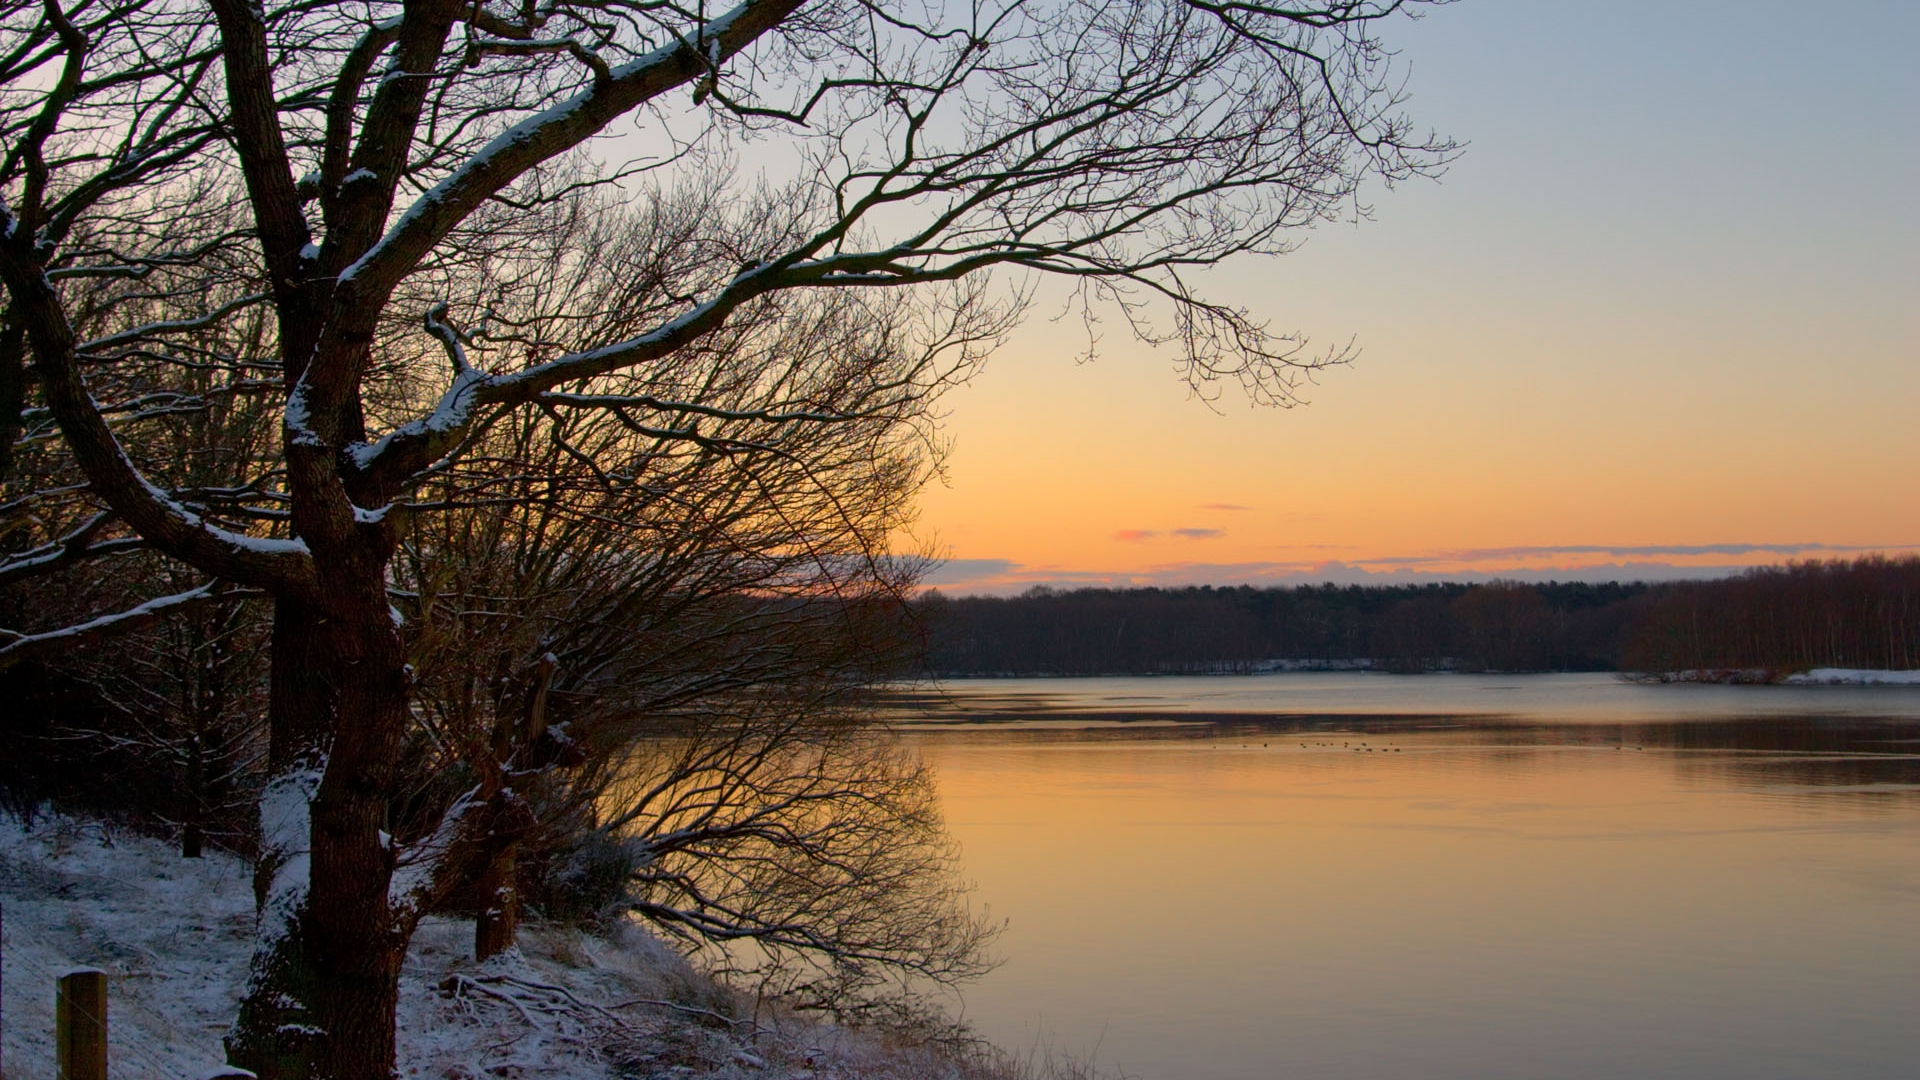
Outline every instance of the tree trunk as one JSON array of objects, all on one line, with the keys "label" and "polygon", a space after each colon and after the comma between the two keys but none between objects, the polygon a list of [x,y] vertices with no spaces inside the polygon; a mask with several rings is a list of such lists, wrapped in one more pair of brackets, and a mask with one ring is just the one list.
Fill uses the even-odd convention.
[{"label": "tree trunk", "polygon": [[517,842],[508,845],[489,860],[480,877],[477,887],[475,929],[475,958],[483,961],[514,946],[517,924]]},{"label": "tree trunk", "polygon": [[319,997],[315,1008],[327,1033],[324,1076],[329,1080],[386,1080],[394,1071],[394,1016],[398,979],[412,929],[412,916],[396,914],[389,896],[394,864],[393,843],[385,828],[409,715],[404,651],[389,613],[383,578],[349,610],[357,618],[341,619],[330,641],[346,650],[337,667],[341,675],[336,729],[318,794],[313,804],[311,900],[305,921],[311,937]]},{"label": "tree trunk", "polygon": [[22,429],[21,413],[26,389],[25,338],[23,326],[9,307],[0,326],[0,483],[11,478],[15,443]]},{"label": "tree trunk", "polygon": [[324,620],[319,611],[287,598],[275,603],[270,656],[268,781],[262,793],[259,850],[254,875],[258,927],[248,986],[233,1029],[225,1041],[229,1061],[267,1080],[309,1080],[317,1070],[320,1026],[310,1007],[316,998],[304,924],[310,824],[308,803],[315,794],[337,702],[317,637]]},{"label": "tree trunk", "polygon": [[201,858],[204,840],[203,820],[207,803],[205,775],[205,747],[202,739],[197,733],[188,737],[184,808],[181,839],[182,858]]},{"label": "tree trunk", "polygon": [[248,991],[227,1048],[230,1060],[268,1080],[386,1080],[393,1075],[396,989],[414,919],[395,912],[389,898],[394,859],[385,819],[408,717],[407,678],[399,635],[388,615],[382,578],[341,585],[339,603],[322,610],[283,599],[276,605],[272,661],[270,779],[262,800],[261,858],[255,873],[261,920]]},{"label": "tree trunk", "polygon": [[[492,850],[488,853],[477,884],[475,928],[475,957],[482,961],[515,945],[517,926],[517,853],[521,836],[535,824],[527,797],[504,790],[504,770],[521,756],[534,754],[547,729],[547,702],[557,662],[550,652],[537,663],[534,689],[527,701],[524,718],[517,724],[497,722],[494,734],[494,766],[485,783],[490,808],[487,816]],[[531,787],[538,784],[537,776],[529,774],[520,782]],[[496,712],[502,705],[496,697]]]}]

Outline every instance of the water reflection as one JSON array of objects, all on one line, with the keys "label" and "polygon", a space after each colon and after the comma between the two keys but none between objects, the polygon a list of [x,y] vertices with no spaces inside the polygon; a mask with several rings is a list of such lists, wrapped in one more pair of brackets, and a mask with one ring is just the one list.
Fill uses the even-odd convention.
[{"label": "water reflection", "polygon": [[1638,687],[1585,677],[1506,680],[1275,676],[1271,679],[1004,681],[962,684],[896,706],[940,774],[944,806],[984,901],[1012,920],[1007,965],[967,996],[968,1013],[988,1032],[1015,1045],[1047,1033],[1081,1049],[1100,1037],[1103,1061],[1152,1077],[1900,1077],[1920,1054],[1920,938],[1910,931],[1920,887],[1920,692],[1779,693],[1769,688]]},{"label": "water reflection", "polygon": [[[924,735],[931,729],[1011,743],[1193,740],[1228,749],[1401,753],[1472,748],[1481,756],[1525,769],[1528,760],[1502,748],[1606,749],[1663,755],[1680,774],[1719,785],[1831,789],[1883,795],[1920,794],[1920,692],[1912,689],[1644,686],[1600,676],[1540,676],[1540,688],[1495,677],[1393,677],[1341,674],[1235,679],[966,680],[895,692],[884,701],[890,716],[906,730]],[[1114,684],[1144,684],[1166,688],[1158,694],[1120,692]],[[1473,707],[1476,694],[1509,694],[1493,706]],[[1261,684],[1231,692],[1214,689],[1222,682]]]},{"label": "water reflection", "polygon": [[1129,677],[954,680],[940,685],[902,688],[890,696],[899,716],[919,722],[1014,723],[1036,716],[1122,721],[1153,716],[1194,720],[1216,716],[1319,717],[1513,717],[1560,723],[1629,723],[1772,717],[1920,717],[1920,687],[1806,687],[1631,683],[1607,674],[1540,675],[1519,677],[1452,675],[1407,676],[1349,673],[1300,673],[1238,677]]}]

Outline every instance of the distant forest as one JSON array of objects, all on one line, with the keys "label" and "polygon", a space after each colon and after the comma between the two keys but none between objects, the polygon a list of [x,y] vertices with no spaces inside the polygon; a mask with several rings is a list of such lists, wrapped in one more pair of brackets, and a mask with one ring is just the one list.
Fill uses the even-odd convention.
[{"label": "distant forest", "polygon": [[1033,590],[1013,598],[950,597],[931,592],[914,604],[928,641],[928,667],[935,674],[1153,674],[1259,670],[1279,659],[1335,666],[1362,659],[1388,671],[1676,671],[1694,669],[1920,668],[1920,557],[1872,557],[1848,561],[1807,562],[1755,569],[1729,579],[1673,583],[1425,584],[1421,585]]}]

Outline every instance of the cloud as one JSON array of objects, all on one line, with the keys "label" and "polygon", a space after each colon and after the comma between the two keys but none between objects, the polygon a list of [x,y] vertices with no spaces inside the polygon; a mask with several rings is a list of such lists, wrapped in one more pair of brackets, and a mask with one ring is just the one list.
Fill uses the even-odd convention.
[{"label": "cloud", "polygon": [[1771,555],[1789,556],[1813,553],[1840,554],[1906,548],[1912,545],[1838,545],[1822,543],[1775,543],[1730,542],[1724,543],[1685,545],[1581,545],[1527,546],[1463,549],[1365,559],[1359,561],[1373,566],[1417,566],[1441,563],[1469,563],[1563,556],[1592,555],[1619,559],[1624,558]]},{"label": "cloud", "polygon": [[950,559],[935,564],[933,569],[922,578],[923,583],[929,585],[957,584],[984,579],[996,578],[1014,572],[1019,568],[1019,564],[1006,559]]},{"label": "cloud", "polygon": [[[1746,565],[1709,566],[1644,563],[1486,571],[1376,570],[1336,561],[1323,563],[1226,563],[1180,562],[1134,571],[1095,571],[1010,564],[1005,572],[978,572],[966,576],[944,575],[928,581],[958,595],[1014,595],[1040,584],[1061,589],[1214,586],[1276,587],[1318,585],[1382,585],[1509,580],[1533,582],[1558,581],[1657,581],[1726,577],[1746,570]],[[995,560],[969,560],[977,564]]]},{"label": "cloud", "polygon": [[1252,507],[1232,503],[1216,502],[1201,505],[1200,509],[1219,511],[1250,511]]},{"label": "cloud", "polygon": [[1128,543],[1138,543],[1163,537],[1170,537],[1187,540],[1211,539],[1225,536],[1225,531],[1220,529],[1197,527],[1183,527],[1164,532],[1150,529],[1133,529],[1121,530],[1113,534],[1115,540]]}]

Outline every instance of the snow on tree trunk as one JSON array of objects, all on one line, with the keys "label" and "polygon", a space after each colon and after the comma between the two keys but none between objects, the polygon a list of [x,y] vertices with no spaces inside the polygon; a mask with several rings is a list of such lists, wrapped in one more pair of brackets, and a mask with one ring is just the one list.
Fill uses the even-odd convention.
[{"label": "snow on tree trunk", "polygon": [[407,721],[407,677],[402,646],[386,609],[383,580],[377,579],[343,591],[342,602],[324,613],[286,602],[275,610],[273,775],[262,800],[262,852],[255,879],[261,914],[252,975],[228,1049],[231,1061],[270,1080],[383,1080],[392,1075],[394,1060],[393,1016],[399,973],[417,911],[412,905],[397,909],[388,896],[396,859],[385,819]]},{"label": "snow on tree trunk", "polygon": [[258,906],[256,940],[247,988],[234,1028],[225,1041],[230,1061],[268,1080],[303,1080],[313,1074],[319,1056],[321,1030],[309,1006],[315,1000],[314,975],[308,959],[304,918],[309,901],[311,876],[310,842],[311,802],[318,789],[323,769],[313,761],[274,774],[262,792],[260,808],[260,853],[254,874]]}]

